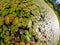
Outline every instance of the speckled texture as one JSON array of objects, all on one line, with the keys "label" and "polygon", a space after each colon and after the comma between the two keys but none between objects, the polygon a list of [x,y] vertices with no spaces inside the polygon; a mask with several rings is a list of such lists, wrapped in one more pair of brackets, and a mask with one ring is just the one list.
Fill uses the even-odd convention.
[{"label": "speckled texture", "polygon": [[[42,0],[40,0],[40,5],[41,3],[40,7],[41,11],[40,9],[41,13],[40,11],[40,16],[36,17],[37,19],[36,18],[37,23],[36,21],[37,24],[35,24],[36,30],[36,31],[38,34],[39,35],[40,34],[41,37],[47,36],[46,40],[47,39],[50,41],[47,41],[46,45],[57,45],[57,42],[59,38],[59,31],[60,33],[59,29],[59,25],[58,20],[53,10]],[[39,27],[41,31],[39,32]],[[33,21],[34,21],[34,20],[33,19]],[[42,34],[42,32],[43,32],[43,33]]]},{"label": "speckled texture", "polygon": [[[54,12],[44,1],[44,0],[6,0],[6,1],[2,0],[2,1],[0,0],[1,2],[0,3],[1,5],[0,5],[0,8],[1,8],[0,14],[1,14],[1,16],[5,17],[5,16],[9,16],[7,14],[4,16],[3,14],[1,14],[6,8],[5,7],[6,5],[11,3],[10,7],[11,6],[11,10],[10,9],[8,9],[10,11],[8,12],[9,15],[10,13],[13,14],[15,17],[14,17],[15,18],[17,17],[17,19],[21,19],[21,17],[20,16],[21,14],[20,15],[15,15],[12,13],[15,10],[16,7],[20,7],[17,10],[20,9],[21,12],[24,12],[22,13],[22,20],[21,21],[22,23],[21,24],[20,23],[19,24],[17,24],[18,22],[16,22],[13,20],[12,22],[14,21],[14,23],[11,24],[9,23],[9,21],[8,21],[8,25],[10,24],[10,25],[13,25],[16,26],[16,25],[22,27],[23,26],[23,27],[28,27],[30,31],[34,31],[32,33],[34,33],[36,37],[39,37],[39,42],[36,43],[36,45],[56,45],[59,38],[59,33],[60,31],[59,31],[59,24],[56,16]],[[25,16],[28,16],[27,20],[29,21],[27,23],[25,23],[26,21],[23,20],[26,20],[23,18],[24,16],[23,13],[25,14],[26,13],[26,14],[29,13],[30,15],[28,16],[28,15],[25,15]],[[12,38],[12,36],[9,36],[7,35],[8,36],[7,38],[9,38],[9,39]],[[10,26],[8,26],[9,31],[11,31],[12,32],[12,30],[9,28]],[[9,45],[11,42],[10,43],[6,43],[7,45]],[[5,37],[6,38],[6,35],[3,34]],[[19,3],[19,1],[22,1]],[[30,17],[30,15],[33,15]],[[15,29],[13,31],[16,31]],[[16,42],[15,42],[15,45],[16,45]],[[12,12],[10,12],[12,10]],[[9,32],[8,32],[9,35]],[[12,35],[15,33],[12,34]],[[23,23],[23,22],[25,22]],[[25,25],[25,24],[27,24]],[[8,41],[9,42],[9,40]],[[1,3],[2,3],[2,4]],[[26,17],[25,17],[26,18]],[[7,20],[7,19],[6,19]],[[7,23],[7,22],[6,23]],[[4,24],[5,25],[5,24]],[[20,25],[19,24],[20,24]],[[17,30],[18,31],[18,30]],[[14,37],[14,36],[13,36]],[[4,37],[3,37],[4,38]],[[2,43],[2,42],[1,42]],[[2,45],[2,44],[1,45]],[[19,45],[19,44],[18,45]]]}]

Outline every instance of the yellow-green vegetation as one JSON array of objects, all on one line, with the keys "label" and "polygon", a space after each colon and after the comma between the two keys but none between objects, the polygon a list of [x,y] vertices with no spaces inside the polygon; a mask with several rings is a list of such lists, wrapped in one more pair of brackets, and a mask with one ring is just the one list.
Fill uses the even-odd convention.
[{"label": "yellow-green vegetation", "polygon": [[57,44],[58,45],[60,45],[60,38]]},{"label": "yellow-green vegetation", "polygon": [[[47,11],[48,9],[47,8],[45,9],[45,7],[44,4],[42,5],[42,2],[44,3],[43,1],[45,0],[43,0],[43,1],[42,0],[0,0],[0,39],[1,40],[0,43],[1,45],[35,45],[36,44],[36,45],[40,45],[41,44],[41,45],[45,45],[48,44],[49,39],[46,39],[50,37],[47,37],[46,33],[45,32],[47,31],[44,29],[45,28],[45,25],[48,25],[48,23],[50,24],[52,22],[49,21],[50,22],[46,21],[47,18],[49,20],[50,18],[48,18],[48,16],[47,16]],[[53,8],[53,5],[51,5],[51,3],[47,3],[50,4],[51,7],[52,7],[52,8],[55,9]],[[51,28],[50,26],[49,28],[46,28],[49,29],[50,32],[50,29],[49,28]],[[52,35],[54,35],[54,33],[52,32],[53,34]],[[58,14],[57,11],[56,12]],[[53,36],[52,36],[54,38]],[[41,1],[42,1],[42,2]],[[47,10],[46,9],[47,9]],[[48,15],[49,15],[49,14]],[[41,29],[40,28],[41,28]],[[49,33],[49,32],[48,32]],[[38,44],[37,44],[38,43]]]},{"label": "yellow-green vegetation", "polygon": [[21,42],[20,45],[25,45],[25,43],[23,42]]},{"label": "yellow-green vegetation", "polygon": [[4,21],[4,17],[0,16],[0,26],[3,25]]},{"label": "yellow-green vegetation", "polygon": [[[34,1],[34,0],[0,0],[0,39],[1,40],[0,43],[1,45],[28,45],[26,43],[30,42],[31,41],[31,38],[34,38],[33,41],[35,42],[34,39],[38,41],[37,37],[35,38],[35,31],[34,34],[32,32],[29,32],[30,29],[28,28],[29,22],[35,16],[37,15],[38,16],[39,12],[38,11],[39,9],[36,8],[39,8],[38,5],[41,5],[38,3],[38,5],[35,4],[35,2],[37,3],[37,1],[36,0]],[[33,44],[33,43],[31,42]],[[39,2],[39,1],[38,2]],[[30,43],[29,44],[30,44]]]}]

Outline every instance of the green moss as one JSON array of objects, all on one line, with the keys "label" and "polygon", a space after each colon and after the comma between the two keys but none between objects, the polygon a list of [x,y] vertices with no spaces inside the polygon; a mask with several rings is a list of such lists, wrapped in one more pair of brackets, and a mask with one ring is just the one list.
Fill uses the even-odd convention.
[{"label": "green moss", "polygon": [[[37,23],[37,20],[38,20],[37,17],[40,15],[41,12],[40,12],[43,9],[43,7],[41,8],[41,5],[40,3],[39,0],[0,0],[0,4],[2,4],[0,5],[0,26],[1,26],[2,30],[0,29],[1,30],[0,32],[2,33],[0,35],[1,38],[4,38],[4,41],[6,43],[6,45],[9,45],[9,43],[10,43],[10,45],[12,45],[11,43],[12,43],[12,41],[10,42],[10,40],[12,40],[15,37],[15,33],[17,36],[21,36],[21,37],[23,41],[25,40],[25,42],[27,42],[30,41],[30,39],[33,35],[36,35],[35,38],[38,39],[38,37],[36,33],[36,29],[34,29],[34,27],[35,25],[34,26],[32,25],[32,27],[31,28],[33,28],[33,29],[31,29],[30,28],[26,30],[29,30],[30,33],[28,33],[28,31],[25,32],[26,35],[18,35],[19,33],[18,31],[20,30],[20,27],[24,28],[24,27],[27,27],[28,28],[28,25],[29,25],[29,21],[30,21],[30,19],[34,19],[32,20],[34,22],[34,24],[36,24]],[[51,3],[47,3],[50,4],[51,8],[54,8],[54,6],[53,5],[51,5]],[[25,45],[20,42],[20,45]],[[1,39],[2,40],[2,44],[1,45],[3,45],[3,39]],[[16,45],[19,45],[18,43],[16,43],[16,40],[15,43],[16,43]],[[45,45],[45,43],[42,44]],[[3,17],[2,19],[1,16]],[[1,5],[3,5],[1,6]],[[5,18],[3,19],[3,18]],[[30,33],[32,33],[30,34]],[[40,10],[41,9],[41,10]],[[57,12],[56,12],[57,13]],[[36,18],[36,19],[35,19]],[[33,20],[34,20],[34,21]],[[23,29],[24,30],[24,29]],[[2,30],[3,30],[3,31]],[[2,32],[1,31],[2,31]],[[32,32],[33,32],[33,33]],[[18,33],[18,34],[17,34]],[[5,44],[4,45],[5,45]]]}]

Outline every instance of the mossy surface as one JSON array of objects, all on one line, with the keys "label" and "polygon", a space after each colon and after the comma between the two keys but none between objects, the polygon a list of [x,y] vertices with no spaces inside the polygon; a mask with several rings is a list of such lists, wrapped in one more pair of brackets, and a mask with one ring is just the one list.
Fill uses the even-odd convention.
[{"label": "mossy surface", "polygon": [[[50,45],[48,44],[53,45],[57,44],[55,43],[56,41],[55,42],[54,38],[53,34],[54,35],[57,37],[54,37],[57,39],[59,38],[57,38],[58,36],[57,34],[57,36],[54,34],[53,32],[56,30],[57,30],[58,33],[57,27],[58,27],[58,22],[56,18],[54,12],[53,14],[53,10],[43,1],[45,0],[0,0],[0,38],[1,42],[0,40],[1,45],[23,45],[20,43],[24,43],[22,44],[25,45],[25,43],[29,42],[32,36],[33,37],[35,38],[35,41],[39,41],[40,42],[35,42],[36,45],[48,45],[46,44]],[[54,25],[55,23],[53,22],[56,22],[57,23],[56,27],[57,26],[56,28],[57,29],[53,30],[55,28],[52,28],[56,25]],[[28,30],[28,34],[27,35],[27,31],[25,32],[23,32],[23,35],[20,30],[23,30],[21,31],[25,30],[24,31],[27,30]],[[46,27],[47,25],[47,29],[45,29]],[[48,34],[45,33],[46,31],[47,33]],[[47,9],[46,7],[47,5]],[[49,16],[50,14],[50,18]],[[47,37],[48,36],[50,37]],[[24,37],[26,38],[23,38]],[[49,40],[50,39],[52,40]],[[26,42],[23,42],[24,41]]]},{"label": "mossy surface", "polygon": [[[22,45],[22,44],[20,44],[21,42],[20,41],[19,42],[17,40],[14,39],[18,36],[20,40],[21,39],[21,40],[24,39],[23,41],[25,41],[24,43],[28,42],[28,41],[30,41],[30,40],[32,36],[31,35],[30,32],[28,31],[29,33],[28,33],[28,36],[26,36],[26,34],[24,35],[25,37],[22,36],[22,38],[20,38],[21,36],[19,33],[21,33],[19,32],[20,29],[23,29],[23,30],[30,30],[31,29],[31,32],[33,34],[32,32],[36,30],[33,29],[32,31],[32,28],[27,27],[29,26],[29,23],[30,23],[29,21],[31,21],[32,18],[35,22],[36,20],[33,19],[35,17],[38,17],[39,14],[40,14],[39,9],[40,8],[39,6],[40,6],[40,4],[39,1],[36,0],[0,0],[0,40],[1,40],[0,43],[1,45],[16,45],[16,44],[19,45],[19,44]],[[34,34],[37,32],[34,32]],[[17,35],[17,36],[14,36]],[[13,38],[15,38],[13,39]],[[30,24],[31,25],[31,24]],[[26,37],[26,38],[25,37]],[[25,38],[25,39],[24,38]],[[24,45],[24,44],[23,45]]]}]

